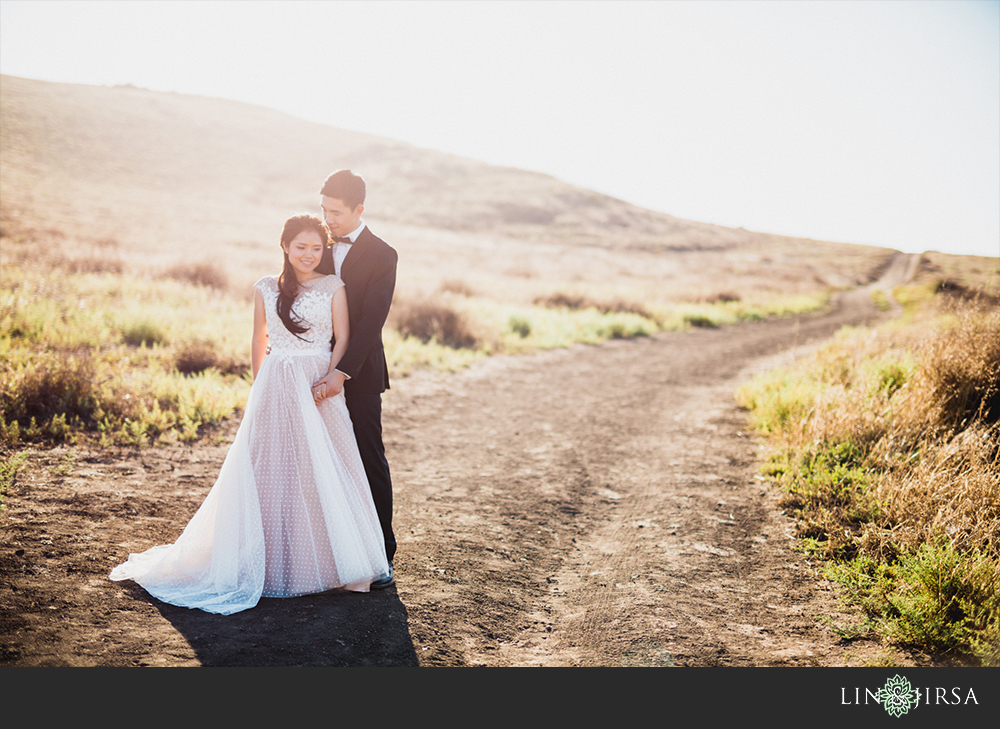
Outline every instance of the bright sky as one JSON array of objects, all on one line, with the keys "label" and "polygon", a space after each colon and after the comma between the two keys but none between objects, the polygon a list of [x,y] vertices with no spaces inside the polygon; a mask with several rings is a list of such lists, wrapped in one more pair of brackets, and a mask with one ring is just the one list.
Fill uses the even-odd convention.
[{"label": "bright sky", "polygon": [[560,1],[242,2],[0,0],[0,73],[30,78],[100,85],[121,84],[240,100],[285,111],[303,118],[502,165],[530,169],[684,218],[775,233],[892,247],[896,249],[1000,256],[1000,0],[670,1]]}]

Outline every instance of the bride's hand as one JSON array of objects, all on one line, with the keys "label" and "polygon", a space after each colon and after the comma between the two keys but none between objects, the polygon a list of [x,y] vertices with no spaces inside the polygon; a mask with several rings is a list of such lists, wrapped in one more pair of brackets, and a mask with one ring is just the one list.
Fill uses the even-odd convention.
[{"label": "bride's hand", "polygon": [[346,378],[345,374],[335,371],[333,371],[315,383],[312,387],[313,396],[316,403],[324,399],[338,395],[343,389],[343,384]]}]

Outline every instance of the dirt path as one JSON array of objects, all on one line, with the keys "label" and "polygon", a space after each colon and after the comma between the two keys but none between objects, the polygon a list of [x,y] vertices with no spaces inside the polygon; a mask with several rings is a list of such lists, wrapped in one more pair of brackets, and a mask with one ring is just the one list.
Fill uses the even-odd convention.
[{"label": "dirt path", "polygon": [[[774,506],[775,493],[754,476],[759,444],[749,434],[732,392],[755,371],[789,360],[849,324],[870,323],[882,317],[865,289],[841,295],[830,312],[718,329],[702,329],[516,357],[494,357],[458,374],[421,373],[397,382],[385,401],[384,428],[396,488],[397,587],[367,595],[331,593],[288,600],[263,600],[256,609],[225,618],[157,603],[135,585],[108,582],[107,572],[130,552],[173,540],[210,488],[225,453],[225,431],[219,444],[131,451],[36,451],[0,516],[0,665],[530,665],[563,666],[673,665],[696,666],[857,665],[876,648],[862,643],[845,644],[818,616],[838,616],[835,593],[789,545],[790,524]],[[898,285],[909,275],[913,257],[899,255],[876,286]]]}]

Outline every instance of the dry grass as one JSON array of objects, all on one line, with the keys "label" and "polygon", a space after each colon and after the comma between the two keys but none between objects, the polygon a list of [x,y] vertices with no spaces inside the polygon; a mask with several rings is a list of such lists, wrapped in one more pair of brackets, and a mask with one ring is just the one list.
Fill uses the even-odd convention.
[{"label": "dry grass", "polygon": [[[61,268],[57,277],[34,257],[21,258],[30,268],[6,260],[0,292],[0,442],[92,440],[103,443],[144,444],[167,438],[196,439],[202,427],[231,416],[246,400],[244,352],[249,334],[249,305],[232,301],[212,289],[170,281],[151,280],[109,272],[70,273]],[[208,369],[196,368],[192,343],[212,356]],[[246,326],[244,336],[236,336],[235,320]],[[187,377],[174,369],[178,363],[194,374]]]},{"label": "dry grass", "polygon": [[189,283],[194,285],[203,286],[220,290],[226,290],[229,286],[228,276],[215,265],[209,262],[188,264],[177,264],[164,271],[162,275],[166,278]]},{"label": "dry grass", "polygon": [[912,283],[918,286],[929,286],[941,289],[959,287],[964,290],[977,291],[993,297],[1000,295],[1000,258],[976,256],[953,256],[933,251],[928,251],[922,255]]},{"label": "dry grass", "polygon": [[246,382],[238,378],[226,379],[214,370],[188,379],[161,369],[154,358],[143,368],[132,368],[129,359],[115,357],[112,353],[83,350],[78,352],[32,352],[14,351],[0,366],[0,441],[12,444],[27,442],[76,442],[87,440],[104,444],[144,445],[162,440],[198,438],[201,427],[229,418],[245,401]]},{"label": "dry grass", "polygon": [[940,295],[908,315],[906,322],[872,330],[851,330],[790,371],[765,374],[738,393],[739,402],[750,409],[757,427],[770,435],[774,447],[765,470],[787,490],[781,505],[799,518],[797,532],[805,549],[831,562],[829,574],[846,585],[852,598],[870,614],[873,628],[890,639],[917,644],[943,657],[993,664],[1000,662],[1000,311],[980,298]]}]

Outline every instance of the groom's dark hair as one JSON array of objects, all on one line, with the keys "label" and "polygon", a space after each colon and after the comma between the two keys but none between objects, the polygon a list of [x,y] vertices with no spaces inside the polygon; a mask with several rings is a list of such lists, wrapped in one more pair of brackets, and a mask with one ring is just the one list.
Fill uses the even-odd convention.
[{"label": "groom's dark hair", "polygon": [[366,186],[364,180],[359,176],[347,169],[341,169],[329,175],[320,191],[321,195],[341,200],[353,210],[364,203],[366,194]]}]

